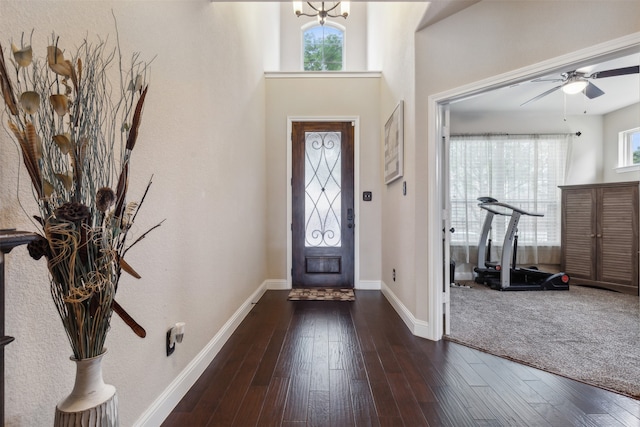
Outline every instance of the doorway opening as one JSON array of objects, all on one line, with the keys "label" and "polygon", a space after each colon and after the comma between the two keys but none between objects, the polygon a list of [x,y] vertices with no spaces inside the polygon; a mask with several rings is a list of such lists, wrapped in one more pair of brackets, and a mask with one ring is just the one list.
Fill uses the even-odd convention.
[{"label": "doorway opening", "polygon": [[450,212],[448,142],[450,105],[490,93],[495,90],[518,84],[553,73],[559,73],[569,68],[578,68],[628,55],[640,53],[640,34],[635,36],[618,39],[508,73],[500,75],[449,91],[430,96],[428,100],[428,111],[432,112],[428,118],[428,140],[437,141],[429,152],[428,169],[435,172],[429,175],[432,190],[428,195],[429,214],[428,227],[431,236],[442,236],[442,244],[435,238],[429,243],[433,256],[429,256],[429,306],[430,310],[429,319],[431,339],[439,340],[449,332],[450,317],[456,314],[449,311],[450,288],[442,285],[448,278],[450,255],[450,237],[445,230],[449,230]]}]

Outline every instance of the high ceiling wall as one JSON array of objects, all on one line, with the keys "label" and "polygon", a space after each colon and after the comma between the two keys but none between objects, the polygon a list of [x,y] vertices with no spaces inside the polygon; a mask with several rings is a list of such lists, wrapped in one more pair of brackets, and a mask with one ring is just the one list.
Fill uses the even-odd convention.
[{"label": "high ceiling wall", "polygon": [[[157,223],[166,220],[128,254],[128,262],[143,276],[139,281],[124,275],[116,298],[147,331],[146,339],[136,337],[117,316],[113,317],[103,366],[105,381],[118,387],[121,425],[131,426],[202,351],[266,278],[266,204],[265,101],[264,64],[269,62],[267,47],[277,45],[279,35],[267,23],[277,20],[279,11],[273,4],[195,1],[20,1],[4,0],[0,2],[0,41],[5,49],[33,31],[32,43],[35,54],[41,57],[53,32],[60,36],[59,46],[71,51],[86,38],[94,42],[100,38],[115,43],[115,15],[125,65],[133,51],[141,53],[141,59],[152,60],[149,85],[139,137],[132,158],[129,194],[132,200],[140,198],[151,175],[154,181],[136,222],[138,235]],[[54,406],[73,389],[74,365],[69,361],[70,349],[50,296],[45,262],[32,260],[23,246],[7,255],[6,332],[17,339],[6,348],[6,424],[14,426],[41,426],[53,424]],[[0,133],[0,228],[38,230],[30,218],[37,213],[27,176],[9,132]],[[170,358],[165,355],[165,335],[169,326],[179,321],[186,322],[185,338]]]}]

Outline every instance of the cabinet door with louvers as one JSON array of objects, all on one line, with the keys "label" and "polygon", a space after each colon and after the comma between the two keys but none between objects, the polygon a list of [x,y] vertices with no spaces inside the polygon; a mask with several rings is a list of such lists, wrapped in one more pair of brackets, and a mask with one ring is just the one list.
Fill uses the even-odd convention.
[{"label": "cabinet door with louvers", "polygon": [[570,190],[563,189],[562,198],[562,262],[561,269],[573,279],[584,279],[593,280],[596,276],[596,248],[595,244],[596,216],[596,190],[591,188],[574,188]]},{"label": "cabinet door with louvers", "polygon": [[596,232],[598,246],[597,273],[597,281],[612,283],[638,288],[638,185],[633,186],[605,187],[598,189],[598,224]]},{"label": "cabinet door with louvers", "polygon": [[631,294],[638,295],[639,263],[638,259],[639,239],[639,216],[638,181],[618,183],[599,184],[562,187],[562,251],[561,268],[572,277],[572,284],[593,285]]}]

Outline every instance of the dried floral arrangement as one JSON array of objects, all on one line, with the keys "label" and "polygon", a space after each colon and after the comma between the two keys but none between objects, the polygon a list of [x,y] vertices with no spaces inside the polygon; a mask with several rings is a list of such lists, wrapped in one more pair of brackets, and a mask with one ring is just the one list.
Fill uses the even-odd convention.
[{"label": "dried floral arrangement", "polygon": [[[0,87],[4,101],[8,130],[17,144],[30,179],[39,211],[34,217],[42,232],[27,248],[34,259],[46,258],[50,275],[51,293],[76,359],[91,358],[102,354],[113,310],[142,338],[147,334],[114,299],[122,271],[141,277],[123,260],[127,251],[162,223],[156,225],[131,242],[127,241],[138,212],[151,184],[150,180],[139,202],[127,202],[127,194],[131,153],[136,144],[147,88],[148,63],[140,61],[139,54],[134,54],[128,68],[123,69],[120,47],[110,49],[103,40],[92,44],[86,40],[71,53],[60,48],[58,39],[54,34],[42,60],[34,58],[31,43],[11,46],[12,56],[7,64],[0,44]],[[119,74],[119,82],[112,85],[109,76]],[[114,64],[119,70],[112,71]]]}]

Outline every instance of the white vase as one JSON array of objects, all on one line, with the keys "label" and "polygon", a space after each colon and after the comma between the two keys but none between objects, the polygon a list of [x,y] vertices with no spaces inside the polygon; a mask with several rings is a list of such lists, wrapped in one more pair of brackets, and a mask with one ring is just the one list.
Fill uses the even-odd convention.
[{"label": "white vase", "polygon": [[76,364],[76,376],[73,390],[70,395],[60,402],[56,407],[54,426],[59,427],[118,427],[117,397],[115,387],[104,383],[101,364],[105,353],[93,358],[78,360],[71,358]]}]

